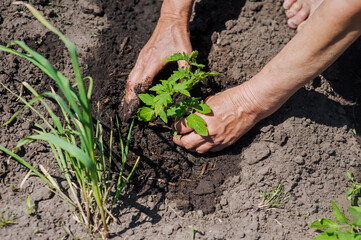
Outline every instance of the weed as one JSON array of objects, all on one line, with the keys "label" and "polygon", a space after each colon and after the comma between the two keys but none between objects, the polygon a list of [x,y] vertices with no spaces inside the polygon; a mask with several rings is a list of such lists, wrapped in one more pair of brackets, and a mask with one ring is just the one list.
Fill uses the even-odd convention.
[{"label": "weed", "polygon": [[[152,119],[153,115],[160,118],[166,123],[168,123],[168,118],[172,117],[178,120],[181,118],[186,116],[187,124],[190,128],[194,129],[197,133],[203,136],[208,136],[208,132],[205,121],[199,116],[194,113],[197,112],[207,114],[211,112],[210,107],[199,98],[193,97],[190,94],[190,90],[199,82],[206,83],[206,78],[209,76],[216,76],[221,74],[214,72],[203,72],[202,70],[205,66],[196,62],[198,52],[194,50],[191,54],[177,53],[165,59],[170,62],[183,60],[187,62],[189,66],[198,67],[193,73],[188,66],[184,69],[180,68],[176,71],[166,80],[161,80],[161,82],[148,90],[151,91],[156,92],[156,95],[148,94],[139,94],[138,97],[147,105],[138,109],[137,114],[139,120],[148,122]],[[177,93],[181,94],[182,97],[180,103],[174,103],[172,96]]]},{"label": "weed", "polygon": [[329,218],[322,218],[315,221],[310,225],[311,228],[315,228],[321,231],[320,235],[315,237],[314,240],[338,240],[336,239],[345,240],[361,240],[361,206],[357,206],[357,200],[360,201],[360,190],[361,186],[355,182],[354,177],[351,171],[348,171],[347,174],[348,178],[352,181],[353,188],[349,188],[346,195],[347,200],[351,200],[351,206],[348,207],[348,211],[354,219],[353,221],[349,220],[345,215],[339,208],[337,204],[331,199],[331,203],[333,210],[333,214],[336,218],[336,221]]},{"label": "weed", "polygon": [[35,209],[36,209],[36,205],[35,204],[31,204],[30,194],[27,199],[27,206],[23,209],[30,215],[32,215]]},{"label": "weed", "polygon": [[350,169],[347,173],[347,176],[352,183],[352,188],[348,188],[346,198],[347,200],[351,200],[351,205],[354,206],[358,205],[358,202],[361,202],[361,184],[357,183],[354,178],[354,176],[351,170]]},{"label": "weed", "polygon": [[[33,94],[34,98],[28,101],[12,91],[1,83],[0,84],[26,105],[15,113],[4,125],[8,124],[14,120],[24,109],[29,108],[47,125],[48,131],[41,125],[37,123],[34,124],[36,134],[20,140],[15,148],[11,151],[0,145],[0,150],[6,153],[25,166],[50,185],[52,191],[65,201],[71,208],[77,220],[87,226],[90,232],[99,230],[105,240],[108,236],[107,225],[107,216],[112,216],[111,212],[114,204],[137,166],[139,157],[136,161],[131,171],[127,177],[123,175],[127,156],[133,122],[130,128],[125,147],[120,137],[120,142],[122,153],[122,168],[119,174],[111,172],[111,151],[113,140],[113,129],[110,134],[109,158],[106,160],[104,151],[102,129],[99,118],[97,119],[95,130],[94,128],[90,102],[93,82],[91,77],[82,78],[75,45],[66,38],[60,31],[55,28],[31,5],[19,2],[15,4],[24,4],[41,23],[60,38],[68,49],[71,59],[76,83],[71,85],[69,79],[53,67],[48,60],[38,53],[29,48],[23,41],[15,41],[6,46],[0,46],[0,50],[19,56],[28,60],[39,68],[46,74],[55,81],[64,98],[59,95],[53,90],[40,94],[35,91],[27,82],[21,83],[29,92]],[[34,167],[15,153],[16,149],[36,140],[47,142],[52,150],[56,161],[68,184],[70,197],[64,193],[43,165],[39,165],[40,171]],[[43,98],[50,99],[57,103],[63,115],[62,118],[56,115]],[[52,124],[38,111],[32,105],[40,101],[51,117]],[[115,191],[115,196],[112,202],[109,198],[111,190]],[[22,49],[27,53],[25,54],[13,49],[13,47]],[[85,88],[84,80],[89,82],[89,88]],[[117,125],[119,133],[119,124],[117,118]],[[95,152],[100,152],[98,157]],[[75,188],[74,179],[77,183]]]},{"label": "weed", "polygon": [[279,185],[273,187],[268,191],[262,192],[262,200],[258,205],[259,208],[274,208],[279,207],[284,205],[288,198],[288,196],[286,196],[284,192],[284,188],[283,184],[277,184]]},{"label": "weed", "polygon": [[0,227],[4,227],[9,225],[12,224],[17,224],[17,222],[13,221],[14,217],[14,216],[12,213],[9,217],[8,213],[8,209],[5,209],[7,210],[1,212],[0,215]]},{"label": "weed", "polygon": [[198,231],[197,227],[193,225],[190,225],[189,227],[191,230],[191,239],[194,240],[195,239],[195,235]]}]

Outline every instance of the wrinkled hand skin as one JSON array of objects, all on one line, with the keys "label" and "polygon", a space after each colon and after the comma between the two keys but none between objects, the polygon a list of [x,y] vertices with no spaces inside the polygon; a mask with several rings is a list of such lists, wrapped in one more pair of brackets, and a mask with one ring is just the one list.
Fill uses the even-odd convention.
[{"label": "wrinkled hand skin", "polygon": [[209,135],[205,137],[199,135],[186,125],[186,120],[182,119],[174,124],[175,129],[180,135],[173,136],[173,141],[177,144],[193,152],[202,153],[209,151],[213,152],[221,150],[237,141],[237,140],[249,130],[260,120],[264,117],[262,107],[253,99],[253,95],[250,91],[247,83],[242,84],[242,85],[226,90],[208,98],[206,102],[212,110],[212,113],[206,115],[196,113],[199,115],[205,120],[208,129]]},{"label": "wrinkled hand skin", "polygon": [[[190,53],[192,50],[188,27],[188,17],[180,17],[170,14],[164,14],[159,20],[153,34],[150,39],[141,51],[138,58],[135,66],[128,77],[125,90],[125,95],[121,103],[119,111],[123,121],[126,121],[134,115],[139,105],[139,100],[137,96],[140,93],[147,91],[153,80],[153,79],[167,63],[166,58],[176,53]],[[184,68],[187,64],[183,61],[178,62],[179,67]]]}]

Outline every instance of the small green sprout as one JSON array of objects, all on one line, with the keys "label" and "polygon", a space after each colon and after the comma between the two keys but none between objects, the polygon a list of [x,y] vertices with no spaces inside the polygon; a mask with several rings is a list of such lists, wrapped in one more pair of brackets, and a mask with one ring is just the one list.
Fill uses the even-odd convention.
[{"label": "small green sprout", "polygon": [[356,183],[353,175],[351,171],[347,171],[347,177],[351,180],[353,187],[348,189],[346,196],[347,200],[351,200],[351,204],[348,208],[350,214],[354,220],[350,221],[340,209],[336,203],[331,199],[331,203],[333,210],[333,214],[336,218],[336,221],[329,218],[324,217],[313,222],[310,226],[311,228],[315,228],[321,231],[320,235],[316,236],[313,240],[338,240],[336,239],[345,240],[361,240],[361,206],[357,206],[357,200],[360,201],[360,192],[361,186]]},{"label": "small green sprout", "polygon": [[193,225],[190,225],[189,227],[191,230],[191,239],[194,240],[195,239],[195,235],[198,231],[197,227]]},{"label": "small green sprout", "polygon": [[347,200],[351,200],[351,204],[352,206],[356,206],[358,201],[361,202],[361,185],[355,181],[354,176],[351,170],[350,169],[347,173],[347,175],[349,179],[352,183],[352,188],[348,188],[346,198]]},{"label": "small green sprout", "polygon": [[[190,93],[191,89],[199,82],[206,84],[206,78],[209,76],[218,76],[222,74],[215,72],[207,72],[201,71],[205,66],[196,62],[198,51],[194,51],[189,54],[176,53],[165,60],[171,62],[182,60],[186,61],[188,65],[198,68],[192,72],[188,66],[184,69],[179,68],[166,80],[161,80],[160,83],[149,89],[149,91],[153,91],[157,95],[147,94],[149,93],[137,95],[146,106],[139,108],[137,112],[138,120],[147,122],[151,120],[154,115],[160,118],[166,123],[168,123],[168,118],[173,117],[176,121],[186,116],[187,124],[188,126],[196,131],[199,135],[208,136],[208,131],[204,119],[195,113],[209,114],[211,111],[210,107],[206,104],[200,98],[192,97]],[[180,94],[181,98],[180,102],[174,102],[173,98],[174,94]]]},{"label": "small green sprout", "polygon": [[26,210],[29,215],[32,215],[33,214],[35,209],[36,209],[36,205],[35,204],[31,204],[30,194],[27,199],[27,206],[23,209]]},{"label": "small green sprout", "polygon": [[14,217],[14,216],[12,213],[9,217],[8,213],[8,209],[6,209],[6,210],[0,213],[0,227],[4,227],[9,225],[12,224],[17,224],[17,222],[13,221]]},{"label": "small green sprout", "polygon": [[262,200],[259,204],[258,207],[262,209],[263,208],[274,208],[278,207],[283,206],[288,198],[288,196],[286,196],[284,192],[284,188],[283,184],[279,184],[275,187],[272,187],[271,190],[263,192],[262,193]]}]

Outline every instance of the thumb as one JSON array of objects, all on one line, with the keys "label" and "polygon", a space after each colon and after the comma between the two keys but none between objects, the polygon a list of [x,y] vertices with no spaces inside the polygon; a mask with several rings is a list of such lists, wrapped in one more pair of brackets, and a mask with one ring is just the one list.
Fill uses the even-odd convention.
[{"label": "thumb", "polygon": [[180,134],[186,134],[192,131],[193,131],[193,129],[187,126],[187,120],[184,118],[174,123],[173,127],[175,130],[176,131]]}]

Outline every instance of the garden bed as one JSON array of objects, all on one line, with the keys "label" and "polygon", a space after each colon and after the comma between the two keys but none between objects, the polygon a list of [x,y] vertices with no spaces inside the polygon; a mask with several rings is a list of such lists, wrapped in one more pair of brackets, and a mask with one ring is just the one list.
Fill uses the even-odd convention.
[{"label": "garden bed", "polygon": [[[191,239],[191,226],[197,227],[196,239],[311,239],[318,234],[308,226],[319,217],[332,216],[331,199],[336,200],[344,208],[349,204],[345,199],[346,188],[349,184],[346,175],[347,170],[352,169],[356,177],[361,177],[360,166],[360,147],[353,129],[358,132],[360,119],[361,59],[358,53],[361,48],[361,43],[357,42],[343,56],[322,75],[297,92],[279,111],[262,121],[232,146],[220,152],[201,155],[188,152],[172,143],[171,131],[165,128],[135,121],[129,157],[131,162],[140,156],[141,160],[135,174],[115,210],[119,223],[112,222],[109,227],[110,237],[114,239]],[[111,128],[111,121],[117,113],[127,77],[135,63],[137,55],[151,35],[158,19],[161,5],[161,1],[107,0],[37,0],[36,8],[77,45],[84,73],[95,78],[92,105],[95,113],[99,102],[100,116],[107,137]],[[195,12],[190,26],[192,47],[200,52],[198,61],[208,66],[211,71],[222,72],[225,76],[210,79],[208,86],[194,91],[195,95],[208,96],[246,81],[255,75],[296,33],[288,28],[280,1],[202,0],[195,3]],[[63,227],[68,226],[73,235],[81,239],[89,239],[85,228],[74,220],[67,204],[48,190],[40,179],[31,175],[20,188],[28,170],[1,152],[0,157],[0,211],[13,215],[14,223],[0,229],[0,239],[73,239]],[[11,5],[11,0],[3,0],[0,4],[0,44],[6,44],[13,40],[23,40],[31,47],[48,58],[58,68],[71,77],[69,58],[60,41],[33,18],[24,7]],[[19,93],[21,81],[28,81],[39,93],[54,87],[53,82],[24,60],[0,52],[0,81],[12,90]],[[33,121],[42,122],[29,111],[25,111],[13,124],[0,127],[0,144],[10,149],[23,137],[30,135]],[[35,165],[42,164],[52,169],[51,174],[56,176],[58,172],[47,145],[35,141],[18,153]],[[6,122],[23,104],[0,86],[0,124]],[[282,206],[275,208],[260,208],[262,193],[281,183],[284,185],[285,197]],[[30,215],[24,210],[28,195],[37,206],[35,214]],[[122,122],[123,134],[127,132],[129,122]],[[167,75],[173,69],[167,68],[157,79]],[[115,145],[115,159],[119,154],[119,146]]]}]

